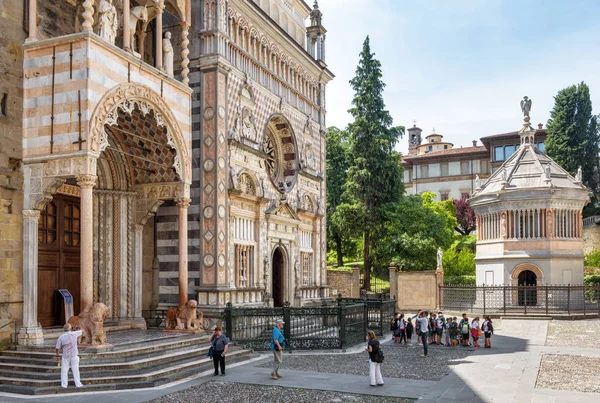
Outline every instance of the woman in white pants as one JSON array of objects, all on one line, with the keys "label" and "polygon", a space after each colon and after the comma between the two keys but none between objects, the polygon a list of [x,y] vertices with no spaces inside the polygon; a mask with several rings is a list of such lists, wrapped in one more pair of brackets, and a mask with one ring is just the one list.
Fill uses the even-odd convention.
[{"label": "woman in white pants", "polygon": [[380,368],[380,363],[376,362],[377,353],[380,347],[380,344],[378,340],[376,340],[376,336],[373,331],[369,331],[367,335],[368,339],[367,351],[369,352],[370,376],[370,386],[383,386],[384,384],[381,373]]},{"label": "woman in white pants", "polygon": [[80,387],[84,385],[80,382],[79,365],[79,361],[77,343],[78,337],[82,336],[82,330],[77,330],[73,331],[71,325],[67,323],[64,326],[64,332],[58,339],[56,345],[56,357],[58,361],[61,348],[62,350],[61,373],[61,384],[62,388],[67,388],[68,384],[68,373],[70,366],[72,370],[75,386]]}]

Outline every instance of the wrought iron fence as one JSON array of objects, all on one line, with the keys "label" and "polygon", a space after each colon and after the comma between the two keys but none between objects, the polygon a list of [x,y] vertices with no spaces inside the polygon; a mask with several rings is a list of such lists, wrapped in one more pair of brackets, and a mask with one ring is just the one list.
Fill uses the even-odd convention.
[{"label": "wrought iron fence", "polygon": [[316,307],[290,307],[287,302],[285,307],[271,308],[251,308],[227,306],[224,313],[224,332],[229,339],[241,345],[258,350],[270,350],[271,335],[277,319],[283,319],[285,323],[283,332],[288,348],[301,350],[343,349],[364,342],[367,330],[374,330],[377,334],[382,335],[386,325],[394,315],[395,300],[353,300],[340,298],[337,305]]},{"label": "wrought iron fence", "polygon": [[165,325],[166,314],[168,310],[166,309],[158,309],[154,310],[143,310],[142,313],[143,318],[145,319],[147,328],[155,328],[164,327]]},{"label": "wrought iron fence", "polygon": [[600,315],[600,286],[576,285],[490,286],[483,285],[479,286],[445,286],[439,288],[440,305],[442,309],[489,314],[526,314],[563,315],[596,313]]}]

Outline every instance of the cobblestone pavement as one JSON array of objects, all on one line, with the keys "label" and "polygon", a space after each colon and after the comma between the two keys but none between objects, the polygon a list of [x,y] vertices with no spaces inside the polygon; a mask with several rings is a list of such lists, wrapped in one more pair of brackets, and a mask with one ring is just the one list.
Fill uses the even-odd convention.
[{"label": "cobblestone pavement", "polygon": [[[599,378],[600,368],[600,358],[596,357],[591,357],[567,355],[543,354],[536,386],[538,388],[546,388],[564,390],[574,390],[582,392],[591,392],[600,393],[600,388]],[[600,395],[597,400],[600,401]]]},{"label": "cobblestone pavement", "polygon": [[153,400],[149,403],[182,403],[206,401],[225,403],[283,402],[288,403],[345,402],[394,403],[407,403],[412,402],[416,400],[390,397],[344,393],[340,392],[273,386],[255,385],[216,381],[212,381]]},{"label": "cobblestone pavement", "polygon": [[547,339],[546,340],[546,346],[561,347],[565,347],[578,346],[584,348],[598,348],[600,345],[600,319],[593,319],[589,320],[580,320],[576,321],[566,320],[554,320],[549,322]]},{"label": "cobblestone pavement", "polygon": [[[381,367],[382,377],[387,378],[400,378],[424,380],[439,380],[450,373],[453,367],[458,364],[458,361],[470,355],[475,349],[461,347],[453,348],[431,345],[427,357],[421,357],[424,347],[415,345],[409,347],[388,342],[383,344],[385,360]],[[282,365],[283,370],[288,369],[313,372],[362,375],[369,376],[368,352],[364,351],[359,353],[342,355],[336,354],[308,355],[285,355]],[[261,367],[271,367],[271,363],[261,364]]]}]

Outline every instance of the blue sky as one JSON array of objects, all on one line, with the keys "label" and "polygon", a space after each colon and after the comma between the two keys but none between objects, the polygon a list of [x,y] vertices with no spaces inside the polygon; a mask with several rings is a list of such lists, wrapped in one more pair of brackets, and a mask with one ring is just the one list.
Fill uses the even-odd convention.
[{"label": "blue sky", "polygon": [[[600,0],[494,0],[320,0],[319,5],[323,15],[323,23],[327,31],[326,56],[329,67],[336,77],[327,87],[328,124],[343,128],[352,120],[348,112],[353,94],[348,82],[353,77],[364,38],[370,35],[371,48],[381,62],[386,86],[384,99],[396,125],[412,126],[414,118],[427,136],[433,128],[456,146],[471,146],[471,140],[485,136],[520,129],[522,118],[519,103],[525,94],[533,100],[531,115],[533,123],[547,123],[554,102],[553,97],[561,88],[583,81],[589,84],[595,113],[600,113]],[[408,143],[404,137],[397,148],[406,153]]]}]

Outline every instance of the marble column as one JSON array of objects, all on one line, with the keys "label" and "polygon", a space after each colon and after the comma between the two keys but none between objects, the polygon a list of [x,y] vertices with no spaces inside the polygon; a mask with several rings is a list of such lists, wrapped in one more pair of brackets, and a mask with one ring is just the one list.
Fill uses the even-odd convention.
[{"label": "marble column", "polygon": [[156,47],[155,50],[156,61],[155,59],[155,67],[160,70],[164,70],[162,49],[163,45],[163,14],[165,6],[163,0],[159,0],[155,2],[156,15],[155,42]]},{"label": "marble column", "polygon": [[188,57],[190,52],[188,47],[190,42],[188,38],[190,25],[187,22],[183,21],[180,24],[182,28],[181,35],[181,41],[180,45],[181,49],[181,75],[182,81],[184,85],[188,85],[190,80],[188,76],[190,71],[188,67],[190,61]]},{"label": "marble column", "polygon": [[[94,13],[93,2],[89,0],[84,0],[83,5],[84,11],[82,15],[83,17],[82,30],[84,31],[93,32],[94,19],[93,16]],[[30,22],[31,20],[31,12],[30,14]],[[38,16],[34,17],[35,18]]]},{"label": "marble column", "polygon": [[34,42],[38,40],[37,35],[37,0],[29,0],[28,5],[29,8],[28,13],[28,28],[29,34],[25,41],[27,43]]},{"label": "marble column", "polygon": [[37,320],[38,279],[38,225],[40,214],[40,210],[23,210],[23,325],[18,335],[18,344],[23,345],[40,345],[44,343],[43,333],[40,325]]},{"label": "marble column", "polygon": [[140,59],[144,61],[145,53],[145,39],[147,35],[143,30],[139,30],[136,32],[137,40],[137,50],[140,55]]},{"label": "marble column", "polygon": [[159,285],[160,267],[160,263],[159,259],[155,257],[152,264],[152,299],[150,307],[151,311],[157,309],[159,302]]},{"label": "marble column", "polygon": [[188,299],[188,228],[188,208],[191,202],[190,198],[180,198],[176,200],[178,208],[178,223],[179,243],[178,247],[179,267],[179,306],[183,306]]},{"label": "marble column", "polygon": [[142,261],[143,255],[143,225],[135,224],[132,229],[134,233],[133,258],[133,318],[142,318],[142,295],[143,283],[142,285],[143,269]]},{"label": "marble column", "polygon": [[77,176],[77,182],[80,187],[81,220],[80,245],[80,312],[93,305],[93,195],[92,190],[96,183],[97,177],[93,175],[85,175]]},{"label": "marble column", "polygon": [[130,0],[123,0],[123,49],[127,51],[131,51],[130,23],[129,17],[130,13]]}]

